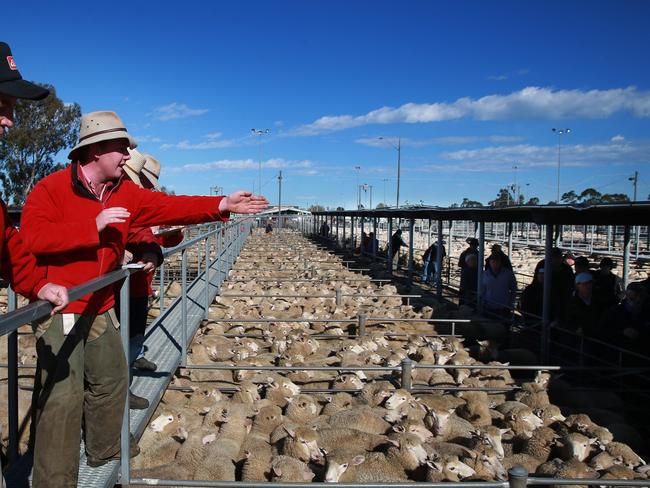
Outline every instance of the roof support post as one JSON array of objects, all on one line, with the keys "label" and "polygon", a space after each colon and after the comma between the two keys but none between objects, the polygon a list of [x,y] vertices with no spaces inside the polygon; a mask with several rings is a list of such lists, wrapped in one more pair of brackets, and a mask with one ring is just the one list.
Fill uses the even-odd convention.
[{"label": "roof support post", "polygon": [[363,246],[364,244],[363,237],[365,229],[365,219],[362,215],[362,217],[360,217],[360,255],[363,255],[365,251],[364,252]]},{"label": "roof support post", "polygon": [[352,251],[354,254],[355,244],[355,218],[353,215],[351,218],[351,233],[350,235],[351,239]]},{"label": "roof support post", "polygon": [[542,328],[541,339],[541,355],[544,361],[548,358],[550,350],[549,347],[550,332],[551,312],[551,297],[552,275],[552,263],[553,233],[553,226],[547,223],[546,228],[545,248],[544,271],[543,294]]},{"label": "roof support post", "polygon": [[388,217],[388,242],[387,269],[390,275],[392,273],[392,265],[393,267],[392,260],[393,256],[392,243],[392,233],[393,235],[392,227],[393,229],[392,222],[392,218]]},{"label": "roof support post", "polygon": [[624,225],[624,241],[623,264],[623,277],[622,275],[623,285],[624,289],[626,289],[629,282],[629,269],[631,249],[631,230],[629,225]]},{"label": "roof support post", "polygon": [[477,282],[476,299],[477,309],[480,310],[482,306],[481,301],[481,293],[483,272],[484,268],[485,250],[484,246],[485,244],[485,222],[481,221],[479,224],[479,237],[478,256],[477,271],[478,275]]},{"label": "roof support post", "polygon": [[435,274],[436,293],[439,299],[442,297],[442,266],[443,232],[443,221],[438,219],[437,240],[436,265]]},{"label": "roof support post", "polygon": [[342,241],[343,245],[342,246],[343,250],[345,248],[346,236],[346,231],[347,217],[345,216],[343,216],[343,224]]},{"label": "roof support post", "polygon": [[377,218],[373,216],[373,230],[374,238],[372,242],[371,241],[372,250],[373,262],[377,261],[376,260],[376,256],[378,249],[378,243],[376,246],[376,243],[380,242],[378,241],[377,230]]},{"label": "roof support post", "polygon": [[454,220],[449,220],[448,242],[447,247],[448,245],[449,250],[447,254],[447,278],[446,282],[449,287],[450,284],[450,280],[452,264],[451,255],[453,249],[453,245],[454,233],[453,234]]},{"label": "roof support post", "polygon": [[412,217],[409,221],[409,244],[408,267],[408,286],[410,287],[412,285],[414,262],[414,225],[415,221]]},{"label": "roof support post", "polygon": [[508,245],[508,256],[512,261],[513,245],[513,223],[508,221],[507,225]]}]

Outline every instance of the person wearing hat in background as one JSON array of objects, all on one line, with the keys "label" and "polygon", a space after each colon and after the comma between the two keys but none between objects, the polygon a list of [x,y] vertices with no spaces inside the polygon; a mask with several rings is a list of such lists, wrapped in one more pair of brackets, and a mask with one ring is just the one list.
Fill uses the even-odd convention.
[{"label": "person wearing hat in background", "polygon": [[466,238],[466,242],[469,247],[462,251],[459,257],[458,267],[462,268],[466,267],[467,263],[466,257],[471,254],[478,256],[479,252],[478,249],[479,243],[478,239],[471,237]]},{"label": "person wearing hat in background", "polygon": [[508,256],[504,253],[500,244],[495,243],[490,247],[491,252],[489,256],[485,260],[485,270],[489,269],[489,261],[492,255],[499,254],[501,257],[501,261],[504,267],[511,270],[513,269],[511,262]]},{"label": "person wearing hat in background", "polygon": [[[423,268],[421,278],[422,282],[427,283],[431,282],[436,283],[439,272],[437,268],[437,257],[438,249],[437,242],[435,242],[428,247],[423,255]],[[444,245],[442,247],[442,258],[446,257],[446,251]],[[430,278],[433,274],[433,279]]]},{"label": "person wearing hat in background", "polygon": [[650,339],[650,312],[648,304],[649,300],[647,290],[642,282],[633,282],[628,285],[625,298],[617,305],[609,309],[603,316],[598,329],[598,338],[611,344],[642,354],[647,355],[648,340]]},{"label": "person wearing hat in background", "polygon": [[[181,229],[174,229],[169,232],[155,236],[152,227],[130,228],[126,244],[124,264],[135,262],[143,265],[142,271],[134,273],[131,277],[130,286],[129,312],[130,322],[129,326],[131,358],[130,362],[135,369],[152,372],[157,369],[157,365],[145,357],[144,335],[147,324],[149,298],[152,293],[151,285],[153,278],[153,271],[162,263],[163,258],[161,246],[172,247],[179,244],[184,238]],[[158,180],[160,172],[160,164],[153,156],[141,154],[137,149],[129,149],[130,159],[124,164],[124,171],[128,178],[142,188],[154,191],[160,191]],[[129,391],[129,402],[132,409],[146,409],[149,405],[148,400]],[[115,284],[115,292],[116,312],[119,317],[119,294],[122,281]]]},{"label": "person wearing hat in background", "polygon": [[580,256],[575,258],[573,266],[574,266],[575,273],[576,275],[585,272],[591,272],[589,259],[584,256]]},{"label": "person wearing hat in background", "polygon": [[[68,305],[68,294],[66,288],[47,281],[44,269],[37,266],[36,260],[26,247],[19,232],[14,228],[8,215],[5,203],[0,199],[0,276],[9,283],[16,292],[30,299],[40,299],[49,301],[53,305],[52,316]],[[49,90],[22,79],[9,45],[4,42],[0,42],[0,140],[14,125],[14,110],[17,99],[21,99],[37,101],[46,98],[49,94]],[[0,486],[4,487],[4,478],[0,473]]]},{"label": "person wearing hat in background", "polygon": [[593,292],[593,277],[591,273],[585,272],[578,274],[575,278],[575,291],[568,302],[565,315],[561,322],[562,326],[567,329],[574,331],[582,335],[593,337],[595,336],[600,317],[604,307],[594,299]]},{"label": "person wearing hat in background", "polygon": [[478,255],[473,253],[467,253],[465,256],[465,264],[461,269],[460,274],[459,297],[459,305],[463,305],[474,306],[476,302],[478,275]]},{"label": "person wearing hat in background", "polygon": [[[24,206],[22,228],[25,244],[37,257],[39,264],[47,267],[48,276],[68,286],[75,286],[114,270],[122,260],[129,230],[133,228],[169,224],[192,224],[228,219],[231,212],[242,214],[257,213],[267,208],[268,200],[241,190],[224,197],[174,196],[142,189],[123,175],[123,168],[130,158],[128,150],[137,145],[115,112],[102,111],[87,114],[81,117],[79,141],[69,154],[71,165],[44,178],[34,187]],[[34,452],[33,487],[76,486],[82,421],[88,465],[99,466],[119,457],[121,423],[128,385],[128,372],[115,315],[113,287],[109,286],[71,303],[60,313],[49,320],[34,324],[38,352],[33,414]],[[130,455],[137,455],[139,448],[133,443]]]},{"label": "person wearing hat in background", "polygon": [[510,318],[513,309],[515,304],[517,289],[517,284],[515,276],[512,270],[506,267],[504,263],[504,254],[496,252],[489,256],[489,268],[483,271],[481,283],[481,299],[483,303],[483,308],[486,315],[495,318]]},{"label": "person wearing hat in background", "polygon": [[626,296],[623,287],[622,279],[611,271],[616,267],[616,263],[609,257],[605,257],[600,261],[599,268],[594,274],[594,294],[596,299],[603,307],[608,308],[616,305]]},{"label": "person wearing hat in background", "polygon": [[540,267],[535,270],[532,282],[526,286],[521,295],[520,300],[520,308],[523,314],[524,322],[528,324],[538,323],[539,322],[543,312],[543,294],[544,268]]}]

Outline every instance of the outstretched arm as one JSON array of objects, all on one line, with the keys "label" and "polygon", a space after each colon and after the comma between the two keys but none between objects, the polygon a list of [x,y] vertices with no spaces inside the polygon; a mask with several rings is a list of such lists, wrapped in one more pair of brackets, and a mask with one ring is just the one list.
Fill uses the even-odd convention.
[{"label": "outstretched arm", "polygon": [[241,191],[237,191],[223,198],[219,204],[219,210],[221,213],[228,212],[243,214],[253,214],[258,213],[264,210],[268,207],[268,200],[262,196],[254,196],[251,192]]}]

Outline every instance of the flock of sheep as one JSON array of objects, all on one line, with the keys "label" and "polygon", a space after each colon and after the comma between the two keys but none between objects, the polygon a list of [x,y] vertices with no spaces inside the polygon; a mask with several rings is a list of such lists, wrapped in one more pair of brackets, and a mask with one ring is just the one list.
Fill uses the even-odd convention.
[{"label": "flock of sheep", "polygon": [[[521,464],[531,474],[560,478],[645,479],[650,466],[627,444],[617,441],[611,431],[566,404],[562,410],[549,400],[549,386],[562,384],[542,370],[532,377],[514,379],[502,363],[490,361],[491,369],[478,360],[486,353],[487,342],[471,353],[461,337],[437,335],[429,307],[417,311],[404,303],[393,285],[382,286],[344,267],[340,260],[293,232],[280,235],[252,235],[191,344],[187,368],[178,371],[140,440],[141,454],[132,460],[132,477],[189,480],[370,482],[504,480],[510,467]],[[405,389],[399,366],[406,357],[414,363],[410,385]],[[360,313],[374,318],[360,331],[355,319]],[[570,402],[571,390],[567,385],[565,399]],[[192,367],[210,364],[214,369]],[[603,414],[594,408],[592,418]]]}]

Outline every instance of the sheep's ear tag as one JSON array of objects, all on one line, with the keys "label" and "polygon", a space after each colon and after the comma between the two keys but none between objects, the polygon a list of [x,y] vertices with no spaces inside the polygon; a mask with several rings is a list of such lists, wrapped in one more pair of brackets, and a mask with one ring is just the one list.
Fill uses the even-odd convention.
[{"label": "sheep's ear tag", "polygon": [[282,471],[280,467],[275,466],[271,468],[273,472],[276,476],[281,477],[282,475]]}]

